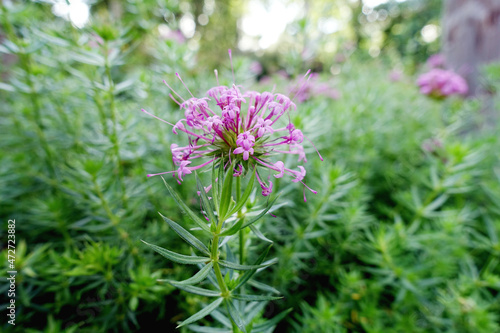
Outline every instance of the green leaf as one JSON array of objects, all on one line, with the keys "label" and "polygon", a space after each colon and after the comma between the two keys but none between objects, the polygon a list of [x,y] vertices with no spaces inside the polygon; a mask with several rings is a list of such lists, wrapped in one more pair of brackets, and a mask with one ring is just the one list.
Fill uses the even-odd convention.
[{"label": "green leaf", "polygon": [[269,292],[277,294],[280,294],[280,292],[276,289],[263,283],[255,281],[256,280],[250,280],[249,279],[248,284],[258,289]]},{"label": "green leaf", "polygon": [[202,318],[203,318],[209,314],[214,310],[219,307],[219,306],[222,302],[225,299],[221,298],[220,298],[218,299],[202,309],[202,310],[198,312],[179,324],[177,328],[190,324]]},{"label": "green leaf", "polygon": [[424,214],[425,216],[429,216],[432,212],[436,210],[440,207],[446,202],[449,197],[447,194],[442,194],[433,201],[428,205],[424,208]]},{"label": "green leaf", "polygon": [[80,51],[80,53],[73,52],[69,52],[68,54],[71,59],[76,61],[79,62],[95,66],[98,66],[103,67],[105,64],[105,60],[103,56],[93,53],[84,51]]},{"label": "green leaf", "polygon": [[209,228],[205,221],[204,221],[187,206],[173,189],[165,180],[162,176],[165,185],[172,196],[183,212],[187,214],[197,225],[205,231],[209,233],[211,233]]},{"label": "green leaf", "polygon": [[148,243],[143,240],[140,240],[147,245],[155,251],[167,258],[175,262],[183,264],[196,264],[203,263],[211,261],[211,259],[207,257],[191,256],[184,255],[176,253],[160,247],[153,244]]},{"label": "green leaf", "polygon": [[178,224],[166,217],[159,213],[160,215],[169,225],[178,235],[188,243],[197,249],[209,256],[210,256],[210,253],[208,249],[200,240],[183,228]]},{"label": "green leaf", "polygon": [[259,265],[244,265],[238,264],[223,260],[219,260],[219,264],[222,266],[232,269],[237,270],[250,270],[262,268],[269,266],[275,263],[275,262]]},{"label": "green leaf", "polygon": [[273,243],[274,242],[270,240],[263,235],[254,225],[250,225],[250,228],[258,238],[264,241],[269,243]]},{"label": "green leaf", "polygon": [[187,292],[203,296],[212,297],[220,297],[221,295],[220,291],[216,291],[197,287],[189,285],[187,285],[173,281],[167,281],[169,280],[165,281],[176,287]]},{"label": "green leaf", "polygon": [[33,33],[42,39],[52,44],[60,47],[67,48],[71,45],[67,40],[51,35],[45,33],[40,30],[36,29],[33,29]]},{"label": "green leaf", "polygon": [[255,178],[255,174],[256,174],[255,170],[254,170],[245,190],[242,196],[238,202],[234,207],[228,214],[228,216],[230,216],[235,213],[239,211],[246,203],[250,195],[253,190],[253,186]]},{"label": "green leaf", "polygon": [[233,326],[230,318],[223,314],[218,310],[216,310],[211,313],[211,317],[213,317],[213,318],[224,326],[228,328],[232,329]]},{"label": "green leaf", "polygon": [[131,299],[130,297],[129,304],[129,309],[133,311],[137,311],[136,310],[138,306],[138,298],[136,297],[132,297]]},{"label": "green leaf", "polygon": [[226,303],[228,311],[233,321],[238,327],[242,332],[246,333],[246,329],[245,327],[246,325],[242,317],[239,312],[234,305],[231,300],[228,300],[224,303]]},{"label": "green leaf", "polygon": [[194,325],[190,325],[186,327],[194,332],[205,333],[233,333],[233,331],[231,330],[225,330],[220,328],[214,327],[210,327]]},{"label": "green leaf", "polygon": [[284,298],[282,297],[271,296],[263,295],[248,295],[236,294],[232,294],[231,297],[235,299],[246,301],[265,301],[278,300]]},{"label": "green leaf", "polygon": [[[255,274],[257,269],[253,269],[246,272],[239,278],[239,282],[233,290],[233,291],[236,290],[242,286]],[[268,253],[272,245],[271,243],[264,251],[255,262],[254,265],[257,266],[261,264],[264,260]]]},{"label": "green leaf", "polygon": [[229,236],[233,235],[238,232],[241,228],[243,224],[245,219],[243,218],[241,218],[228,229],[227,229],[219,235],[222,236]]},{"label": "green leaf", "polygon": [[[193,276],[192,277],[182,281],[176,281],[177,284],[187,285],[191,285],[196,284],[202,281],[207,277],[211,270],[213,266],[213,262],[210,262],[206,265],[198,272]],[[160,279],[156,281],[163,282],[170,282],[170,280]]]},{"label": "green leaf", "polygon": [[219,210],[220,217],[222,221],[224,221],[227,215],[231,199],[232,193],[232,185],[233,177],[231,173],[232,171],[233,166],[232,163],[228,170],[225,177],[223,186],[222,191],[220,194],[221,200]]},{"label": "green leaf", "polygon": [[[216,180],[217,178],[217,174],[215,168],[215,163],[212,163],[212,191],[213,195],[212,199],[215,207],[217,211],[217,213],[219,213],[218,208],[219,210],[219,191],[218,184]],[[220,164],[219,167],[220,169]]]},{"label": "green leaf", "polygon": [[0,90],[6,90],[4,91],[14,92],[16,91],[15,87],[14,87],[11,85],[4,83],[0,82]]},{"label": "green leaf", "polygon": [[128,79],[126,80],[121,82],[115,85],[114,92],[116,94],[118,94],[132,87],[136,82],[136,80],[134,79]]},{"label": "green leaf", "polygon": [[282,312],[276,316],[269,320],[264,323],[258,324],[253,327],[252,332],[253,333],[265,332],[270,329],[274,326],[280,321],[289,313],[294,309],[290,308]]},{"label": "green leaf", "polygon": [[200,192],[200,196],[202,200],[203,207],[209,219],[212,224],[217,224],[217,220],[214,214],[214,211],[209,199],[204,189],[204,187],[196,172],[195,171],[195,176],[198,187],[198,189]]},{"label": "green leaf", "polygon": [[279,193],[268,205],[262,212],[253,219],[245,223],[242,228],[244,228],[256,222],[266,214],[272,207],[279,197],[280,195]]},{"label": "green leaf", "polygon": [[[223,184],[225,179],[224,166],[223,162],[223,158],[221,158],[221,161],[219,166],[217,175],[218,181],[217,180],[218,195],[219,201],[221,196]],[[219,208],[220,206],[220,200],[219,202]],[[220,213],[219,211],[219,215],[220,217]]]}]

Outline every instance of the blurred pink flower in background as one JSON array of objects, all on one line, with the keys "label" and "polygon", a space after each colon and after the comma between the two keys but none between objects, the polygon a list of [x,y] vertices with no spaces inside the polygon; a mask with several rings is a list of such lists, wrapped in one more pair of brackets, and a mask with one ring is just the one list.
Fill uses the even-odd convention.
[{"label": "blurred pink flower in background", "polygon": [[321,96],[333,99],[337,99],[340,98],[340,92],[336,89],[332,87],[329,83],[319,81],[319,73],[312,73],[307,81],[301,84],[294,83],[293,87],[290,90],[290,94],[295,95],[295,99],[300,103],[304,102],[312,98],[317,96]]},{"label": "blurred pink flower in background", "polygon": [[185,42],[186,40],[185,36],[183,34],[180,30],[176,30],[170,29],[167,25],[163,24],[160,24],[158,28],[159,34],[162,39],[167,40],[171,40],[176,42],[180,44]]},{"label": "blurred pink flower in background", "polygon": [[397,69],[393,69],[389,74],[389,77],[390,81],[395,82],[400,82],[403,76],[403,72],[402,71]]},{"label": "blurred pink flower in background", "polygon": [[430,56],[427,61],[427,65],[432,69],[433,68],[445,68],[446,66],[446,60],[443,54],[435,54],[431,56]]},{"label": "blurred pink flower in background", "polygon": [[254,61],[250,64],[249,69],[254,75],[260,75],[262,73],[263,69],[263,68],[260,62],[256,61]]},{"label": "blurred pink flower in background", "polygon": [[461,76],[450,70],[446,70],[437,68],[433,68],[428,72],[423,74],[417,79],[417,83],[420,88],[420,93],[436,98],[443,98],[452,95],[465,95],[468,91],[468,86],[465,80]]}]

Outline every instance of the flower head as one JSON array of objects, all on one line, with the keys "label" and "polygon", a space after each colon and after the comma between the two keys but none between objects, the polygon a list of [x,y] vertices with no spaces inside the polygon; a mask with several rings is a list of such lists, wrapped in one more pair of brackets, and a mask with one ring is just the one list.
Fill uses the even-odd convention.
[{"label": "flower head", "polygon": [[147,175],[152,176],[172,173],[181,183],[184,176],[211,163],[215,163],[227,168],[233,164],[233,176],[237,177],[250,171],[255,172],[264,196],[272,194],[273,184],[270,180],[268,185],[258,175],[266,170],[277,178],[289,176],[293,182],[300,182],[308,189],[316,193],[303,183],[306,172],[303,166],[298,166],[298,170],[286,168],[281,156],[285,154],[298,155],[298,161],[307,162],[302,144],[306,136],[290,122],[290,117],[282,117],[297,108],[289,97],[283,94],[267,92],[245,91],[235,84],[231,86],[218,85],[208,90],[205,97],[201,98],[192,97],[186,100],[182,99],[179,94],[172,90],[181,100],[178,104],[184,112],[184,118],[178,120],[174,125],[143,110],[147,114],[173,126],[173,133],[178,134],[184,133],[188,136],[189,145],[182,147],[176,144],[171,145],[173,161],[176,170]]},{"label": "flower head", "polygon": [[468,91],[468,86],[465,80],[459,75],[449,70],[435,68],[430,71],[421,75],[418,79],[417,82],[420,88],[420,93],[437,98],[443,98],[452,95],[465,95]]}]

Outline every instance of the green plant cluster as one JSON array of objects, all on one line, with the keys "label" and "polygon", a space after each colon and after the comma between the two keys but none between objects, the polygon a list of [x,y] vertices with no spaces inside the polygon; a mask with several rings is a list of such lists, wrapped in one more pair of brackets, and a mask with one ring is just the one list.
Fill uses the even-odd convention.
[{"label": "green plant cluster", "polygon": [[[179,92],[183,91],[173,74],[181,71],[189,88],[201,92],[215,84],[211,69],[195,62],[195,53],[184,44],[159,38],[157,30],[145,24],[155,18],[137,1],[127,1],[127,27],[96,17],[94,26],[79,30],[60,19],[54,20],[47,4],[0,4],[2,33],[0,72],[0,201],[2,260],[6,264],[7,219],[16,219],[16,327],[1,322],[3,332],[146,332],[150,324],[170,332],[211,300],[192,296],[160,280],[184,281],[203,268],[174,264],[151,251],[140,240],[182,253],[189,253],[189,248],[176,232],[176,225],[194,226],[160,179],[146,179],[146,173],[171,170],[170,144],[176,139],[167,125],[143,116],[139,109],[146,108],[167,119],[178,119],[178,107],[169,99],[165,79]],[[319,192],[315,195],[308,193],[306,204],[298,184],[276,182],[275,190],[282,193],[273,216],[267,214],[259,226],[262,237],[275,241],[268,255],[278,260],[259,274],[250,287],[285,296],[268,303],[249,303],[245,315],[259,324],[292,308],[275,331],[306,332],[495,332],[500,330],[500,174],[498,125],[483,126],[481,115],[484,108],[498,109],[498,66],[489,66],[484,77],[491,89],[488,99],[432,101],[419,93],[412,76],[393,83],[388,78],[389,69],[382,61],[359,61],[355,54],[343,63],[338,77],[323,75],[323,80],[333,80],[342,97],[334,101],[319,96],[299,105],[297,111],[290,114],[294,123],[313,141],[325,159],[321,163],[311,146],[307,156],[308,185]],[[192,212],[200,212],[200,199],[194,195],[196,177],[187,177],[181,186],[172,185],[173,190]],[[236,81],[250,84],[247,59],[235,58]],[[214,311],[196,325],[231,324],[223,312]],[[4,296],[8,287],[3,270],[0,291]],[[229,66],[220,70],[222,79],[231,77]],[[277,89],[284,91],[288,82],[278,82]],[[165,223],[158,211],[177,224]],[[154,8],[165,2],[158,1],[149,3]],[[209,333],[209,327],[194,328]],[[167,7],[175,14],[177,6]],[[1,297],[0,307],[7,305]]]}]

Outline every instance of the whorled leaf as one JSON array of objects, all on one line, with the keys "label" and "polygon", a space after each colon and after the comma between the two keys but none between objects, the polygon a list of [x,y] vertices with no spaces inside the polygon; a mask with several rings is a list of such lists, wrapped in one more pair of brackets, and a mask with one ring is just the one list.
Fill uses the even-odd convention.
[{"label": "whorled leaf", "polygon": [[226,304],[229,314],[234,322],[242,332],[246,333],[246,325],[244,320],[239,312],[234,305],[231,300],[226,300]]},{"label": "whorled leaf", "polygon": [[233,169],[233,165],[232,163],[228,170],[228,173],[225,178],[224,181],[223,185],[222,190],[220,193],[220,203],[219,212],[221,220],[224,221],[227,216],[227,213],[229,209],[232,193],[232,184],[233,178],[231,174],[231,173]]},{"label": "whorled leaf", "polygon": [[167,280],[166,282],[167,282],[173,286],[193,294],[210,297],[220,297],[221,295],[220,291],[216,291],[202,288],[175,282],[176,281],[171,281]]},{"label": "whorled leaf", "polygon": [[224,260],[220,260],[218,261],[220,265],[231,269],[238,270],[252,270],[266,267],[271,265],[272,264],[276,263],[274,262],[270,263],[261,265],[244,265],[238,264]]},{"label": "whorled leaf", "polygon": [[289,313],[294,309],[290,308],[282,312],[264,323],[258,324],[253,327],[252,332],[253,333],[255,333],[266,332],[282,320]]},{"label": "whorled leaf", "polygon": [[231,297],[238,300],[249,301],[247,302],[256,301],[265,301],[278,300],[284,298],[282,297],[273,296],[261,295],[256,295],[236,294],[232,294]]},{"label": "whorled leaf", "polygon": [[162,176],[165,185],[172,196],[176,202],[179,206],[180,209],[185,213],[203,230],[209,233],[211,233],[209,228],[205,221],[204,221],[185,204],[179,196],[173,189],[165,180]]},{"label": "whorled leaf", "polygon": [[253,186],[255,178],[255,171],[252,172],[252,177],[251,177],[243,194],[239,201],[236,204],[231,210],[228,214],[228,216],[230,216],[237,212],[244,206],[253,190]]},{"label": "whorled leaf", "polygon": [[179,328],[183,326],[188,325],[198,320],[203,318],[209,314],[214,310],[219,307],[219,306],[225,298],[218,298],[218,299],[202,309],[202,310],[198,312],[179,324],[176,328]]},{"label": "whorled leaf", "polygon": [[279,198],[280,194],[278,194],[268,205],[261,213],[252,219],[248,221],[244,224],[242,228],[244,228],[251,225],[256,222],[261,218],[272,208],[274,204],[277,200]]},{"label": "whorled leaf", "polygon": [[[213,266],[213,262],[209,262],[208,264],[203,267],[203,268],[190,278],[187,279],[182,281],[176,281],[177,284],[187,285],[191,285],[196,284],[204,280],[209,274],[210,273]],[[160,279],[156,281],[163,282],[168,282],[171,280]]]},{"label": "whorled leaf", "polygon": [[159,213],[160,215],[179,236],[192,246],[199,250],[205,254],[210,256],[210,253],[207,247],[197,238],[182,227],[180,225]]},{"label": "whorled leaf", "polygon": [[147,245],[155,251],[167,258],[175,262],[183,264],[193,264],[206,263],[212,260],[208,257],[190,256],[179,254],[177,253],[146,242],[144,240],[140,240]]},{"label": "whorled leaf", "polygon": [[[251,269],[253,270],[249,270],[239,277],[238,282],[238,284],[231,290],[236,290],[242,286],[256,273],[257,269]],[[255,262],[253,266],[257,266],[259,265],[263,262],[269,251],[272,245],[271,243],[258,258]]]},{"label": "whorled leaf", "polygon": [[212,225],[216,225],[217,224],[217,220],[214,214],[214,211],[211,203],[210,202],[199,177],[195,171],[195,176],[198,187],[199,193],[200,191],[200,196],[202,200],[202,204],[205,211]]}]

